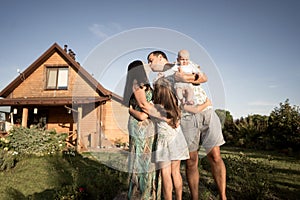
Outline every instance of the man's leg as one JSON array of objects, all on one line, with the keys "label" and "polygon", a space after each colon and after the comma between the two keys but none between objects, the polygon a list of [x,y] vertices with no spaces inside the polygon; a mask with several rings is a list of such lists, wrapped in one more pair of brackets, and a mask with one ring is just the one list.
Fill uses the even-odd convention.
[{"label": "man's leg", "polygon": [[212,148],[212,149],[207,155],[211,168],[213,177],[217,185],[219,191],[220,197],[222,200],[226,199],[226,170],[225,165],[222,159],[220,152],[220,147],[218,146],[216,146]]},{"label": "man's leg", "polygon": [[200,129],[199,124],[201,115],[199,114],[195,114],[197,115],[183,115],[181,119],[181,127],[187,143],[188,145],[189,150],[190,158],[186,160],[186,172],[187,180],[189,185],[191,196],[193,200],[198,200],[199,196],[198,192],[199,182],[198,158],[198,153],[200,137]]},{"label": "man's leg", "polygon": [[190,159],[186,160],[186,173],[187,179],[189,186],[191,194],[192,200],[198,200],[199,194],[198,190],[199,184],[199,179],[198,160],[198,151],[193,151],[195,152],[190,152]]}]

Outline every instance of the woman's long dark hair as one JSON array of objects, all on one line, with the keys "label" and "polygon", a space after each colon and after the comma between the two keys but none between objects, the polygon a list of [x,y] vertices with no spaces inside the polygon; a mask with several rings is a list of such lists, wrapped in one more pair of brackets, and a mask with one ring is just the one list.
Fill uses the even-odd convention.
[{"label": "woman's long dark hair", "polygon": [[[153,103],[154,103],[156,108],[162,113],[162,115],[171,120],[168,124],[172,127],[175,128],[178,123],[180,119],[181,115],[180,109],[178,104],[178,100],[174,92],[171,84],[166,78],[162,77],[157,80],[154,84]],[[163,108],[159,107],[162,106]]]},{"label": "woman's long dark hair", "polygon": [[136,84],[140,86],[141,87],[145,86],[150,88],[149,80],[148,80],[144,67],[143,62],[139,60],[134,60],[136,61],[131,62],[128,66],[126,81],[126,82],[123,95],[123,105],[124,105],[128,107],[129,105],[130,99],[132,98],[133,92],[133,85]]}]

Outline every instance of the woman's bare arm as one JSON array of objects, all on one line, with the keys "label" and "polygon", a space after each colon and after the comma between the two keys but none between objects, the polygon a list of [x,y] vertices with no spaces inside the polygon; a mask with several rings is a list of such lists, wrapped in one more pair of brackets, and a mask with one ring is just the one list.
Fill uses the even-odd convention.
[{"label": "woman's bare arm", "polygon": [[130,106],[129,109],[129,114],[138,120],[141,121],[145,120],[149,117],[148,114],[147,114],[144,112],[138,111],[132,108],[132,106]]}]

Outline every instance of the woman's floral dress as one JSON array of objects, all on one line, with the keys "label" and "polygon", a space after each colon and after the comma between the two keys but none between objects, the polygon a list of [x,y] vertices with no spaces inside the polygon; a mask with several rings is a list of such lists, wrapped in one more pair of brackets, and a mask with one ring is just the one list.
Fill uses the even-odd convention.
[{"label": "woman's floral dress", "polygon": [[[149,118],[143,121],[139,121],[132,116],[129,116],[128,126],[129,136],[129,174],[130,172],[129,180],[129,184],[128,199],[133,199],[154,200],[161,199],[161,177],[159,171],[155,167],[155,163],[151,162],[152,152],[153,148],[155,145],[155,130],[153,122]],[[140,107],[137,104],[136,100],[133,94],[133,98],[131,98],[130,103],[135,110],[141,111]],[[149,103],[152,99],[152,90],[145,90],[146,98]]]}]

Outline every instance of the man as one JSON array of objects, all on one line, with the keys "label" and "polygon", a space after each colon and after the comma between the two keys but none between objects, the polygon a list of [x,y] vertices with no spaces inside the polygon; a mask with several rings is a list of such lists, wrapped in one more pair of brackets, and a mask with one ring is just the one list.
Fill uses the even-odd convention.
[{"label": "man", "polygon": [[[220,199],[226,199],[226,169],[220,153],[220,145],[224,144],[223,136],[220,130],[222,128],[216,123],[221,123],[216,121],[216,115],[214,111],[210,110],[206,113],[200,113],[206,106],[211,105],[209,100],[203,108],[203,104],[199,105],[196,107],[198,114],[189,113],[194,111],[196,109],[191,109],[191,106],[183,105],[183,115],[181,119],[181,127],[189,146],[190,158],[186,162],[186,174],[191,194],[193,200],[198,200],[199,196],[198,189],[199,183],[198,154],[200,138],[200,132],[205,133],[204,140],[209,141],[214,141],[209,146],[205,147],[207,153],[207,157],[211,166],[213,177],[218,187]],[[152,51],[147,58],[153,72],[165,72],[165,76],[172,75],[172,64],[169,63],[165,53],[161,51]],[[195,84],[203,83],[207,81],[207,76],[204,74],[184,74],[180,69],[175,74],[173,73],[175,80],[182,82],[189,82]],[[200,121],[208,121],[203,127]],[[185,112],[184,110],[188,111],[190,112]]]}]

